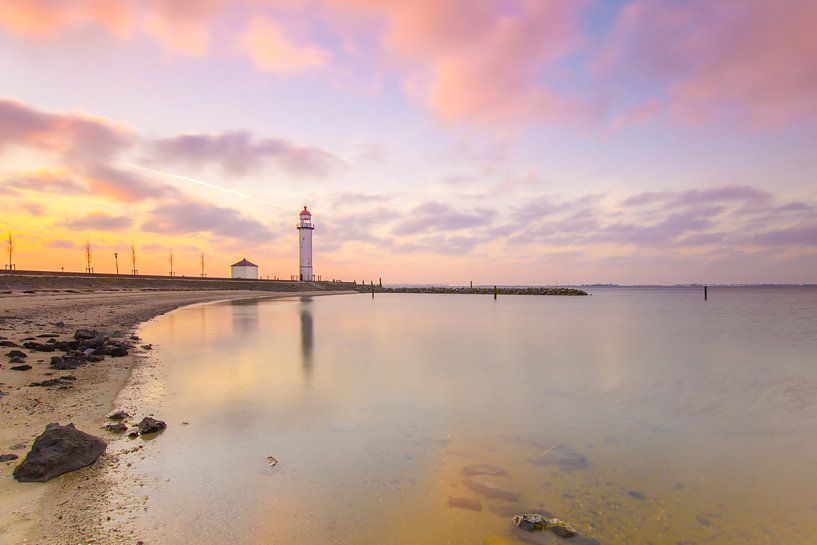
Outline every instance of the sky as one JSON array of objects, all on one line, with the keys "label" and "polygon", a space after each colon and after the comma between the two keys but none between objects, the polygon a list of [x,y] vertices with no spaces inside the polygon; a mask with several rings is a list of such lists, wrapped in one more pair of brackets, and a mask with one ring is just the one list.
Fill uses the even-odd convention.
[{"label": "sky", "polygon": [[246,257],[259,265],[262,277],[288,278],[298,270],[296,219],[306,204],[314,215],[315,272],[324,278],[393,283],[576,284],[587,283],[817,283],[817,2],[806,0],[270,0],[0,0],[0,229],[14,237],[16,268],[84,271],[86,244],[90,244],[95,272],[114,272],[116,251],[121,271],[129,271],[133,246],[140,274],[168,274],[172,252],[176,275],[199,275],[202,252],[208,276],[228,276],[230,264]]}]

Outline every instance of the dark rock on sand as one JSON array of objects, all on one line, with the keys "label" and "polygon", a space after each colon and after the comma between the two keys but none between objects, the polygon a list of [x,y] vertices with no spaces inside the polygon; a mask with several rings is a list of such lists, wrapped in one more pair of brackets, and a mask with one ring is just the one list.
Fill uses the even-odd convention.
[{"label": "dark rock on sand", "polygon": [[5,355],[8,357],[14,359],[22,359],[27,358],[27,354],[24,352],[17,350],[11,350]]},{"label": "dark rock on sand", "polygon": [[23,343],[23,347],[28,349],[41,352],[53,352],[56,348],[54,344],[45,344],[32,341]]},{"label": "dark rock on sand", "polygon": [[144,350],[152,350],[152,344],[145,344],[147,345],[143,345],[140,347]]},{"label": "dark rock on sand", "polygon": [[121,346],[116,346],[110,349],[110,356],[115,357],[123,357],[128,355],[128,351],[125,346],[119,345]]},{"label": "dark rock on sand", "polygon": [[57,423],[51,423],[46,426],[46,430],[36,438],[31,449],[23,462],[14,469],[13,475],[19,482],[44,482],[68,472],[93,464],[106,449],[107,444],[104,440],[78,430],[71,424],[64,426]]},{"label": "dark rock on sand", "polygon": [[128,429],[127,425],[121,422],[114,423],[108,424],[103,428],[109,432],[118,433],[124,433]]},{"label": "dark rock on sand", "polygon": [[32,367],[31,365],[23,364],[25,365],[19,365],[10,367],[11,370],[20,371],[27,371],[33,368]]},{"label": "dark rock on sand", "polygon": [[108,417],[107,418],[111,420],[120,421],[125,420],[131,416],[126,412],[122,410],[120,410],[108,415]]},{"label": "dark rock on sand", "polygon": [[49,379],[38,382],[33,382],[28,385],[34,387],[45,387],[60,386],[64,385],[64,380],[67,380],[63,377],[58,378]]},{"label": "dark rock on sand", "polygon": [[586,457],[578,452],[568,447],[560,446],[551,447],[547,449],[535,459],[531,460],[534,464],[542,466],[556,465],[561,469],[565,471],[582,470],[589,468],[589,463]]},{"label": "dark rock on sand", "polygon": [[466,509],[479,512],[482,511],[482,505],[480,501],[476,499],[471,498],[455,497],[448,497],[448,506],[450,507]]},{"label": "dark rock on sand", "polygon": [[646,498],[645,494],[641,492],[637,491],[628,491],[627,494],[631,497],[635,499],[641,500],[645,500]]},{"label": "dark rock on sand", "polygon": [[138,425],[139,434],[143,435],[157,433],[163,430],[167,427],[166,423],[163,421],[154,419],[150,417],[145,417]]},{"label": "dark rock on sand", "polygon": [[0,462],[5,462],[12,461],[18,459],[18,455],[14,454],[0,454]]},{"label": "dark rock on sand", "polygon": [[462,468],[462,473],[468,476],[483,475],[501,476],[506,475],[505,470],[499,467],[487,464],[476,464],[474,465],[469,465]]},{"label": "dark rock on sand", "polygon": [[0,341],[0,346],[5,347],[19,347],[20,345],[12,341],[8,340],[4,340]]},{"label": "dark rock on sand", "polygon": [[22,358],[16,357],[15,358],[11,358],[8,363],[13,364],[20,364],[25,363],[26,360]]},{"label": "dark rock on sand", "polygon": [[96,338],[98,336],[97,331],[88,329],[77,329],[73,337],[77,340],[87,340]]},{"label": "dark rock on sand", "polygon": [[139,436],[139,432],[136,430],[132,430],[128,433],[128,437],[131,438],[135,438]]},{"label": "dark rock on sand", "polygon": [[58,356],[51,357],[50,368],[57,370],[68,370],[75,369],[76,365],[69,359]]}]

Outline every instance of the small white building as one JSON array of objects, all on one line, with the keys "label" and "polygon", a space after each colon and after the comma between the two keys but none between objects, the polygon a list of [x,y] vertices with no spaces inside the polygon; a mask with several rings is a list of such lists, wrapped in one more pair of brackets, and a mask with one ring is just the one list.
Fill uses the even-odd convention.
[{"label": "small white building", "polygon": [[232,265],[231,266],[231,279],[259,279],[259,267],[245,258],[240,261]]}]

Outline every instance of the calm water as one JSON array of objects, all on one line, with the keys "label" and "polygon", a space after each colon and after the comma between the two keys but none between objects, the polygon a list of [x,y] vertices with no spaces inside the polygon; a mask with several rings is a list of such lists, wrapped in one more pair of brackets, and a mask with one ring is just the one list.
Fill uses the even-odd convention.
[{"label": "calm water", "polygon": [[[150,411],[169,422],[169,429],[133,457],[125,492],[139,496],[147,508],[133,521],[150,544],[295,544],[355,543],[370,544],[516,544],[509,532],[510,514],[545,508],[603,544],[817,544],[817,289],[724,288],[711,290],[709,303],[694,289],[598,289],[585,298],[402,295],[357,295],[225,303],[185,308],[147,323],[140,332],[162,364],[143,367],[122,397],[122,405],[141,414]],[[505,470],[506,476],[466,476],[461,469],[471,464],[492,464]],[[479,500],[481,512],[449,506],[449,497]],[[553,464],[568,455],[582,457]],[[267,456],[280,460],[269,468]]]}]

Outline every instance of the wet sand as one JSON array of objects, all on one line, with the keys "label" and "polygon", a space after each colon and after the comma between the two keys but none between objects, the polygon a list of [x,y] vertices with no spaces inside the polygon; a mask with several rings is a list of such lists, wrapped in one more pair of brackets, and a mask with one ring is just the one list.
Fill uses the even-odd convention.
[{"label": "wet sand", "polygon": [[[54,371],[48,366],[52,354],[5,346],[0,348],[0,407],[3,423],[0,427],[0,454],[17,454],[18,460],[0,463],[0,534],[3,544],[52,544],[79,543],[96,538],[101,522],[97,514],[104,510],[109,483],[102,477],[102,469],[117,462],[110,453],[102,456],[94,465],[59,477],[47,483],[18,483],[12,477],[13,468],[22,461],[34,440],[50,422],[73,423],[81,430],[111,440],[116,437],[101,429],[118,393],[148,351],[137,347],[126,357],[106,359],[98,364],[89,363],[71,371]],[[138,324],[173,309],[190,304],[232,299],[288,297],[294,294],[247,290],[169,291],[146,290],[127,291],[39,292],[27,284],[25,293],[17,289],[0,295],[0,339],[22,345],[24,339],[32,337],[41,342],[48,340],[37,335],[59,335],[58,340],[69,340],[77,328],[90,328],[123,335],[126,340]],[[28,354],[25,362],[33,368],[24,372],[13,370],[5,354],[13,349],[22,350]],[[60,376],[73,375],[77,379],[65,387],[31,387],[30,383]],[[122,536],[118,540],[116,529],[110,529],[104,543],[135,543],[131,537]],[[304,295],[323,295],[336,293],[324,290],[319,292],[300,292]]]}]

